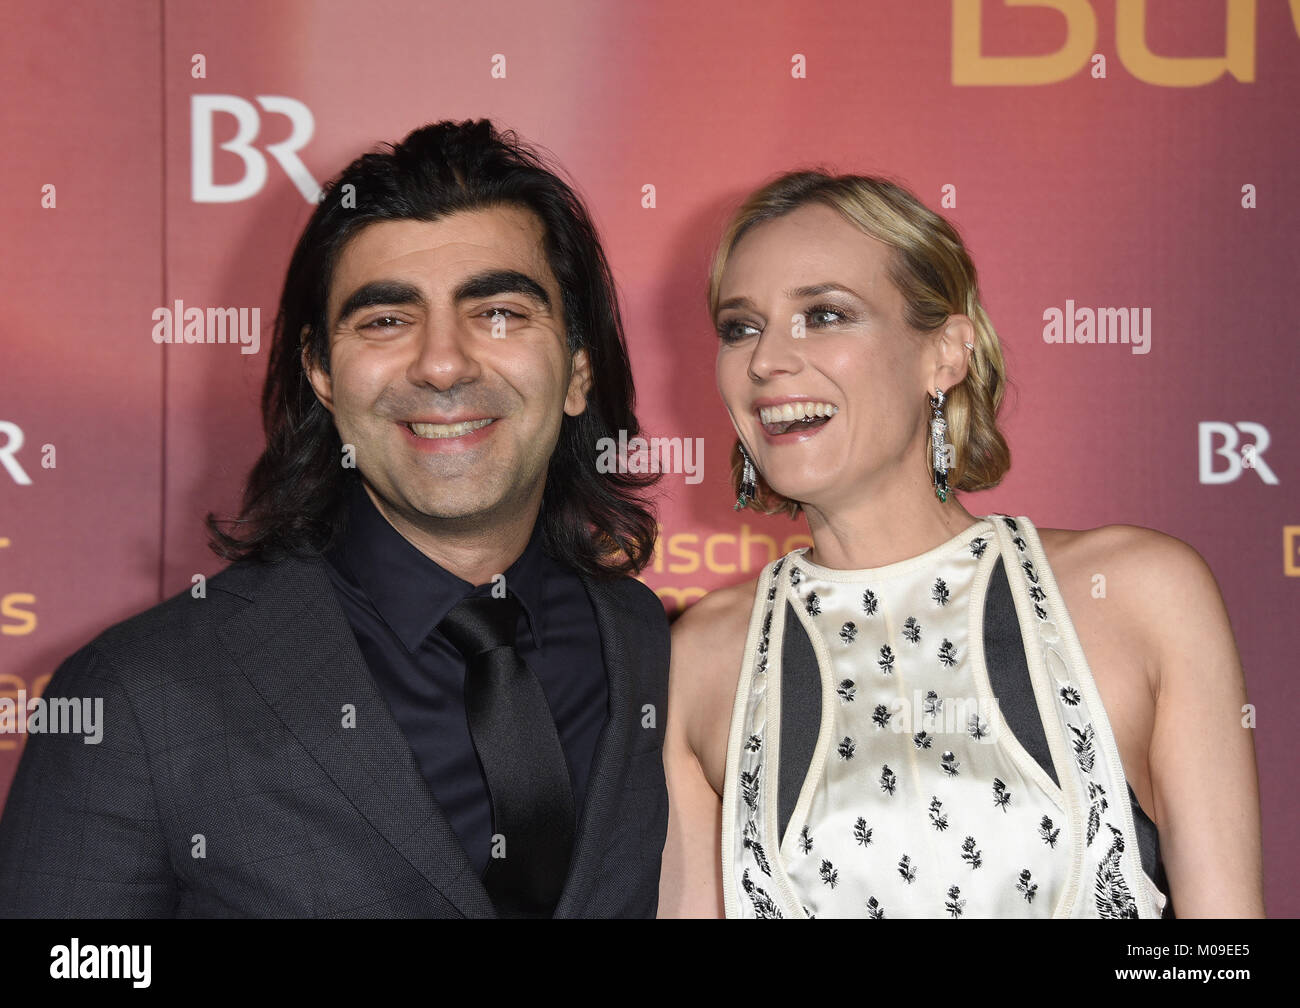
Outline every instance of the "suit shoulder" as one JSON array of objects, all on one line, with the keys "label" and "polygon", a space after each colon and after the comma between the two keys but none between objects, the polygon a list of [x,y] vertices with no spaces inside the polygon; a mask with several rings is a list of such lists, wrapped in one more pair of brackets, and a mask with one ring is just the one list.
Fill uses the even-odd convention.
[{"label": "suit shoulder", "polygon": [[663,623],[666,628],[667,618],[662,602],[652,589],[639,579],[631,577],[620,577],[603,583],[615,596],[621,604],[641,618]]},{"label": "suit shoulder", "polygon": [[297,566],[292,560],[273,563],[237,563],[149,608],[127,618],[105,629],[69,659],[84,662],[93,653],[109,665],[138,671],[151,668],[164,672],[200,652],[210,653],[216,648],[215,632],[218,625],[251,603],[257,591],[283,573]]}]

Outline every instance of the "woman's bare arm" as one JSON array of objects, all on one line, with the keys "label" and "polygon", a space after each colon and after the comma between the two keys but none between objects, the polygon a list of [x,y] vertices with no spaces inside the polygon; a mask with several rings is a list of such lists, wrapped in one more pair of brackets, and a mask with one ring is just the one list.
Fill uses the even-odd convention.
[{"label": "woman's bare arm", "polygon": [[1225,606],[1211,570],[1191,546],[1171,537],[1145,529],[1126,560],[1150,633],[1150,648],[1159,672],[1155,722],[1148,753],[1162,856],[1178,917],[1258,917],[1264,915],[1259,795],[1252,718],[1248,716],[1244,676]]},{"label": "woman's bare arm", "polygon": [[669,706],[664,748],[664,761],[669,797],[669,824],[662,865],[659,904],[659,917],[722,917],[721,854],[721,795],[731,711],[742,658],[749,609],[756,586],[752,583],[716,591],[691,607],[674,623],[670,670]]}]

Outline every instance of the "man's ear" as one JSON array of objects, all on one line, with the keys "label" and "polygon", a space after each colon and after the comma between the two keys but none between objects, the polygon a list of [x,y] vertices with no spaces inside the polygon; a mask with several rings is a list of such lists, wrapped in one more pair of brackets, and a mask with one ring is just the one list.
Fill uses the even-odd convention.
[{"label": "man's ear", "polygon": [[954,314],[949,317],[935,337],[933,343],[935,358],[931,382],[928,391],[932,393],[937,389],[947,390],[960,383],[967,375],[971,351],[967,346],[975,344],[975,332],[973,324],[968,316]]},{"label": "man's ear", "polygon": [[327,410],[333,413],[332,392],[332,381],[329,375],[312,356],[310,342],[311,331],[309,326],[304,326],[300,334],[301,358],[303,369],[318,399]]},{"label": "man's ear", "polygon": [[576,417],[583,413],[587,406],[587,397],[591,384],[591,371],[589,359],[585,349],[580,349],[573,354],[572,361],[573,368],[563,409],[567,415]]}]

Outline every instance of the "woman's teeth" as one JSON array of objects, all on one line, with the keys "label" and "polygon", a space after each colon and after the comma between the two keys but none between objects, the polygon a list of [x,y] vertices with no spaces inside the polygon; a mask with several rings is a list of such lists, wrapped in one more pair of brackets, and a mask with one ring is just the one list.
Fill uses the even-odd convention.
[{"label": "woman's teeth", "polygon": [[826,402],[808,401],[798,401],[760,408],[759,418],[767,432],[774,435],[785,433],[797,425],[808,427],[818,425],[825,422],[839,412],[838,407]]},{"label": "woman's teeth", "polygon": [[759,413],[760,420],[763,424],[817,417],[829,418],[838,412],[838,407],[828,403],[811,401],[800,401],[760,408]]},{"label": "woman's teeth", "polygon": [[493,422],[493,417],[477,420],[460,422],[452,424],[414,423],[408,423],[407,427],[418,437],[429,439],[449,438],[463,436],[484,427]]}]

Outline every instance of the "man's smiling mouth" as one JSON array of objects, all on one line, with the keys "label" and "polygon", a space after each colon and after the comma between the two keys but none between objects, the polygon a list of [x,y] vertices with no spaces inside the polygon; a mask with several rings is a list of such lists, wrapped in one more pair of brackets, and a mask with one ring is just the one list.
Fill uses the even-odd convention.
[{"label": "man's smiling mouth", "polygon": [[479,419],[448,424],[432,423],[417,423],[409,422],[404,425],[416,436],[425,439],[442,439],[460,437],[481,429],[494,422],[494,418]]}]

